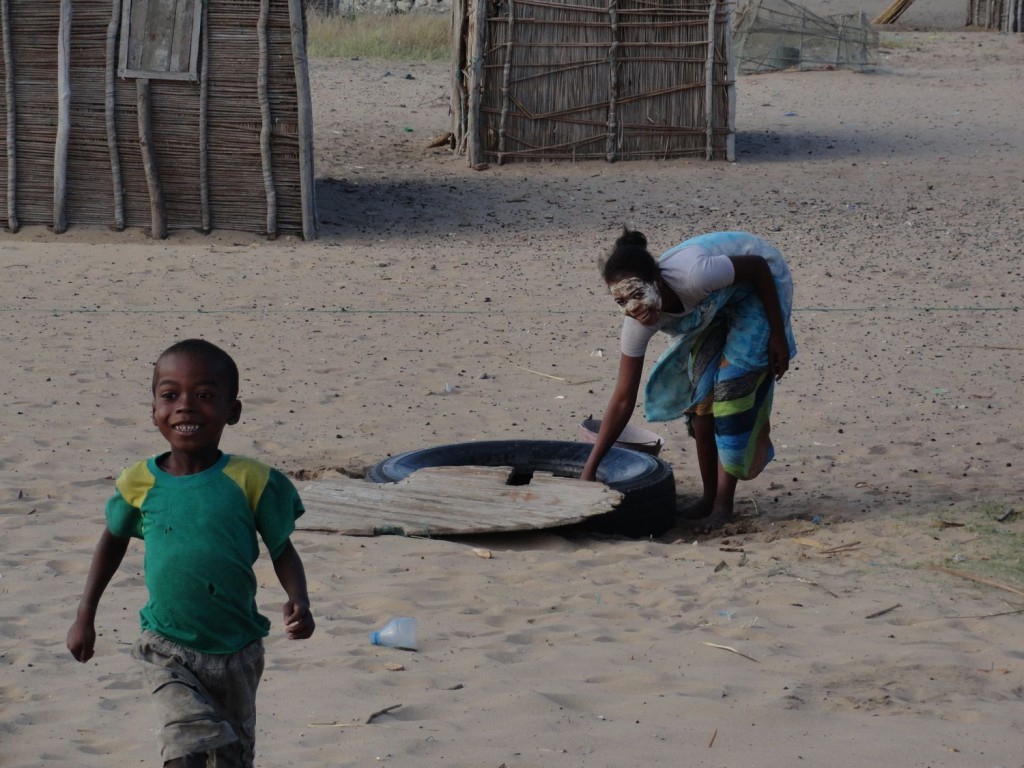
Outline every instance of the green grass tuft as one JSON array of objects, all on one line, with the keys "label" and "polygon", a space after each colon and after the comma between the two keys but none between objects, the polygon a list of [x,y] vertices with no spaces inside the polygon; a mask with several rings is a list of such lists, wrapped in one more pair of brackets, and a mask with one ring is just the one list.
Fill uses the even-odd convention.
[{"label": "green grass tuft", "polygon": [[425,13],[412,13],[392,15],[366,13],[352,16],[325,16],[310,12],[308,19],[307,52],[311,58],[351,58],[358,57],[410,61],[436,61],[451,58],[451,37],[450,20],[447,14]]},{"label": "green grass tuft", "polygon": [[[953,514],[973,536],[958,547],[958,551],[937,564],[946,567],[997,580],[1020,589],[1024,587],[1024,512],[1010,512],[1004,502],[984,502],[958,510]],[[1004,515],[1004,522],[997,522]]]}]

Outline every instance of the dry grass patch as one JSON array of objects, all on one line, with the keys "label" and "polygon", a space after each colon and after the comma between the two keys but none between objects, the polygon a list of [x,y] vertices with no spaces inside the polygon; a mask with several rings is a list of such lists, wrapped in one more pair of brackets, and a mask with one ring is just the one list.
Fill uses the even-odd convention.
[{"label": "dry grass patch", "polygon": [[450,57],[451,45],[450,19],[446,14],[414,13],[392,15],[378,14],[337,15],[327,16],[311,13],[308,19],[308,34],[307,45],[309,56],[316,58],[373,58],[409,61],[428,61],[443,60]]}]

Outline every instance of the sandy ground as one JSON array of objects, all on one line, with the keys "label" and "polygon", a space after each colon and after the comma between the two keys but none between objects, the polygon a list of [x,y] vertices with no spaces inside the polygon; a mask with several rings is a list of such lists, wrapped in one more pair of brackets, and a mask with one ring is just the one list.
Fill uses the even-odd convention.
[{"label": "sandy ground", "polygon": [[[100,608],[98,656],[82,667],[63,648],[114,476],[123,465],[163,449],[149,418],[149,368],[159,351],[182,336],[204,336],[233,351],[242,370],[243,422],[227,431],[224,446],[306,476],[328,466],[357,474],[388,454],[440,443],[515,437],[573,439],[580,419],[601,412],[613,385],[619,320],[594,267],[623,222],[641,228],[658,250],[703,230],[744,229],[771,237],[789,258],[795,278],[798,358],[777,392],[773,428],[779,457],[761,478],[741,486],[738,524],[712,537],[696,537],[682,526],[650,542],[550,533],[451,541],[297,533],[320,629],[308,643],[285,641],[278,620],[281,594],[268,561],[260,560],[261,604],[274,620],[261,698],[258,748],[260,765],[555,766],[1020,766],[1024,703],[1022,452],[1024,131],[1020,118],[1022,40],[996,34],[905,29],[889,34],[877,72],[791,72],[740,79],[738,163],[520,164],[475,171],[426,140],[449,129],[446,64],[313,62],[321,241],[175,233],[165,242],[78,228],[59,238],[40,228],[0,238],[4,439],[0,445],[0,766],[156,764],[151,715],[127,655],[144,595],[141,546],[134,545]],[[682,503],[698,490],[694,453],[678,424],[659,425]],[[418,618],[421,649],[415,653],[372,647],[366,634],[397,614]]]}]

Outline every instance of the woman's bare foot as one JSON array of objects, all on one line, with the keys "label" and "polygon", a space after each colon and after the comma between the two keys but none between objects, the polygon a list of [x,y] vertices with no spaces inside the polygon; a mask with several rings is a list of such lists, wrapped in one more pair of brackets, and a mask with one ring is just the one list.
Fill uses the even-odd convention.
[{"label": "woman's bare foot", "polygon": [[703,497],[697,501],[687,505],[677,511],[677,517],[682,520],[693,520],[706,518],[712,514],[714,506],[714,500]]},{"label": "woman's bare foot", "polygon": [[709,515],[698,520],[693,526],[695,533],[700,534],[709,534],[721,528],[734,520],[734,514],[732,509],[714,509]]}]

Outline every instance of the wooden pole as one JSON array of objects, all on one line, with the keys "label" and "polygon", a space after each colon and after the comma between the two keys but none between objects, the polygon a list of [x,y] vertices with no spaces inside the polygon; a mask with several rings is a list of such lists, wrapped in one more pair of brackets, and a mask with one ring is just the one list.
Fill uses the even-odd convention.
[{"label": "wooden pole", "polygon": [[53,180],[53,231],[59,234],[67,231],[67,162],[70,133],[70,38],[72,14],[71,0],[61,0],[60,9],[60,19],[58,39],[57,86],[58,107],[57,114],[57,127],[54,151]]},{"label": "wooden pole", "polygon": [[507,120],[509,111],[511,97],[510,90],[510,84],[514,46],[514,27],[515,11],[514,0],[508,0],[507,39],[505,49],[505,58],[501,91],[502,101],[502,107],[499,126],[498,153],[497,158],[499,166],[503,163],[506,141]]},{"label": "wooden pole", "polygon": [[608,9],[612,41],[609,47],[608,56],[609,78],[609,98],[606,143],[606,160],[613,163],[617,157],[618,117],[617,119],[617,98],[619,90],[619,84],[618,80],[619,68],[618,52],[619,46],[618,0],[609,0]]},{"label": "wooden pole", "polygon": [[470,74],[468,88],[468,98],[469,102],[467,128],[468,137],[467,152],[470,166],[475,168],[483,164],[482,136],[480,107],[482,94],[485,84],[484,77],[485,47],[487,36],[487,18],[486,14],[487,0],[475,0],[470,25],[473,40],[469,48],[469,64]]},{"label": "wooden pole", "polygon": [[202,61],[200,73],[199,132],[199,175],[201,219],[201,231],[208,235],[212,230],[212,220],[209,177],[209,61],[210,57],[208,4],[205,0],[202,4],[201,39],[201,51]]},{"label": "wooden pole", "polygon": [[151,97],[149,79],[136,79],[137,91],[137,113],[140,150],[149,192],[151,217],[151,236],[155,239],[165,239],[167,235],[166,212],[163,192],[159,177],[155,152],[152,139]]},{"label": "wooden pole", "polygon": [[18,232],[20,228],[17,212],[17,201],[16,184],[17,180],[16,131],[16,105],[14,85],[15,77],[15,69],[10,28],[10,15],[9,0],[1,0],[0,5],[0,13],[2,17],[3,50],[5,70],[6,144],[7,166],[7,212],[8,226],[12,232]]},{"label": "wooden pole", "polygon": [[454,138],[456,153],[465,134],[465,94],[463,84],[464,73],[465,37],[464,23],[465,17],[465,0],[452,0],[451,35],[452,52],[450,69],[451,131]]},{"label": "wooden pole", "polygon": [[117,47],[121,10],[121,0],[112,0],[112,16],[107,28],[106,45],[106,63],[104,83],[105,103],[105,123],[109,156],[111,168],[114,215],[114,226],[117,231],[125,230],[124,195],[116,127],[116,97],[115,76],[117,65]]},{"label": "wooden pole", "polygon": [[313,122],[306,47],[305,17],[301,0],[290,0],[289,5],[293,62],[295,76],[298,113],[300,179],[303,237],[307,240],[317,239],[318,234],[315,188],[312,127]]},{"label": "wooden pole", "polygon": [[717,11],[717,0],[712,0],[709,7],[708,22],[707,26],[708,44],[705,66],[705,99],[706,121],[706,159],[712,160],[714,150],[714,82],[715,48],[715,18]]},{"label": "wooden pole", "polygon": [[262,170],[266,199],[266,233],[269,239],[274,240],[277,236],[277,204],[272,165],[271,138],[272,116],[268,96],[268,52],[267,29],[270,0],[260,0],[260,8],[257,28],[258,50],[259,55],[257,79],[257,93],[260,106],[261,116],[260,146]]},{"label": "wooden pole", "polygon": [[730,10],[726,28],[727,90],[727,120],[726,161],[735,163],[736,114],[737,94],[736,88],[737,66],[733,35],[733,25]]}]

